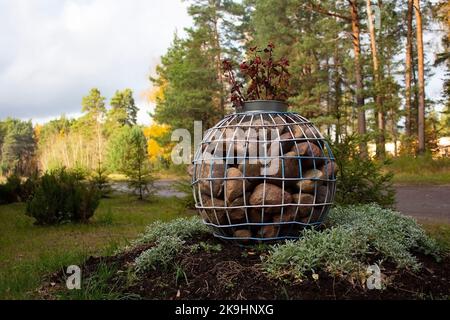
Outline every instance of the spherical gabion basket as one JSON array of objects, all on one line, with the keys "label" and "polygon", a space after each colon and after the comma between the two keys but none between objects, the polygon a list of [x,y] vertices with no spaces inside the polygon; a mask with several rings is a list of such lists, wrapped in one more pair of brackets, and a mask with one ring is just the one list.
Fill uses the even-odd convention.
[{"label": "spherical gabion basket", "polygon": [[242,242],[257,241],[266,241],[298,238],[303,227],[317,226],[321,224],[333,202],[336,182],[336,167],[331,150],[327,142],[315,127],[306,119],[296,113],[286,112],[288,105],[277,101],[251,101],[244,104],[243,111],[227,116],[212,128],[207,131],[195,154],[193,164],[193,191],[197,208],[205,224],[212,228],[216,237]]}]

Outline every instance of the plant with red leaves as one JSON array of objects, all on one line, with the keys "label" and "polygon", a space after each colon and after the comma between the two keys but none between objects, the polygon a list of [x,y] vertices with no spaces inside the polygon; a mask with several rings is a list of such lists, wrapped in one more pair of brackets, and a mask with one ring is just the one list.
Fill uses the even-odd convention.
[{"label": "plant with red leaves", "polygon": [[225,75],[231,87],[231,101],[234,107],[238,108],[242,106],[245,101],[254,100],[277,100],[284,101],[289,97],[288,88],[290,75],[288,71],[289,62],[285,57],[275,61],[273,53],[275,47],[273,43],[269,43],[265,49],[259,51],[257,47],[249,48],[249,54],[250,60],[242,62],[239,66],[240,72],[247,82],[246,86],[236,78],[231,61],[227,59],[223,61],[223,68]]}]

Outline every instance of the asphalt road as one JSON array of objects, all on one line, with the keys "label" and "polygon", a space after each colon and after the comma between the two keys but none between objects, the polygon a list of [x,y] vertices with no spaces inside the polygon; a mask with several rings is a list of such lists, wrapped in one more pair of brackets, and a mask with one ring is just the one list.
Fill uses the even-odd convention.
[{"label": "asphalt road", "polygon": [[[396,186],[396,209],[403,214],[411,216],[422,221],[448,223],[450,224],[450,185],[444,185],[442,186]],[[181,197],[185,194],[177,190],[173,187],[174,181],[170,180],[158,180],[154,182],[158,195],[167,197],[174,196]],[[116,191],[125,192],[130,192],[126,183],[114,183],[113,187]]]},{"label": "asphalt road", "polygon": [[403,214],[412,216],[417,219],[422,221],[450,223],[450,185],[444,185],[442,186],[396,186],[396,209]]}]

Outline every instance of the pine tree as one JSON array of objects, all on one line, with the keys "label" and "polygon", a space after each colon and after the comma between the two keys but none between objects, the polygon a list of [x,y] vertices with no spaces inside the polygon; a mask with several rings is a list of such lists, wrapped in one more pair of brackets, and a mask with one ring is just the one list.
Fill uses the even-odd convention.
[{"label": "pine tree", "polygon": [[108,120],[114,123],[118,123],[120,126],[127,125],[131,126],[136,125],[138,108],[135,104],[135,101],[133,97],[133,91],[128,88],[121,91],[117,90],[113,96],[110,101],[111,108],[108,113]]},{"label": "pine tree", "polygon": [[103,124],[106,112],[105,102],[106,98],[102,96],[100,91],[96,88],[92,88],[87,96],[82,97],[82,110],[85,114],[79,121],[79,128],[90,137],[93,133],[93,138],[96,142],[96,154],[97,162],[102,162],[104,144],[103,129]]},{"label": "pine tree", "polygon": [[185,128],[189,130],[193,133],[193,121],[203,121],[204,127],[209,127],[213,125],[220,119],[221,115],[217,111],[215,102],[219,88],[216,76],[216,70],[204,50],[205,40],[201,31],[189,30],[189,35],[187,39],[182,39],[175,37],[172,45],[167,52],[161,59],[161,63],[157,68],[157,76],[151,79],[154,85],[162,88],[162,97],[157,98],[155,111],[153,116],[158,123],[170,125],[174,129],[181,128]]},{"label": "pine tree", "polygon": [[1,131],[0,168],[1,175],[19,174],[17,175],[30,175],[34,170],[34,158],[36,147],[33,126],[31,121],[20,121],[22,120],[8,118],[3,122],[0,131]]},{"label": "pine tree", "polygon": [[149,195],[152,191],[153,179],[151,175],[151,168],[148,157],[147,148],[147,140],[142,130],[139,126],[123,126],[116,136],[110,142],[108,153],[109,166],[115,170],[126,175],[129,179],[129,187],[137,193],[139,199],[143,200],[145,196]]}]

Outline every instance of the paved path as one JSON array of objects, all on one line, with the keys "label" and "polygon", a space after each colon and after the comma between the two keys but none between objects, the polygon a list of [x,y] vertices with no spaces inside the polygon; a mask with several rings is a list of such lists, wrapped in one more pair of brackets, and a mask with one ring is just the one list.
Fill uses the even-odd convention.
[{"label": "paved path", "polygon": [[396,197],[396,209],[404,214],[412,216],[419,220],[433,222],[439,222],[450,223],[450,185],[444,185],[442,186],[396,186],[395,188],[397,192]]},{"label": "paved path", "polygon": [[[445,185],[441,186],[396,186],[396,209],[406,215],[412,216],[421,221],[450,223],[450,185]],[[174,196],[183,197],[185,194],[176,190],[173,186],[174,180],[158,180],[154,182],[157,190],[157,195],[169,197]],[[119,182],[113,184],[113,188],[117,191],[124,192],[129,192],[127,184]]]},{"label": "paved path", "polygon": [[[177,190],[173,186],[175,182],[174,180],[157,180],[154,182],[154,186],[156,190],[156,195],[166,197],[173,197],[171,196],[180,197],[184,197],[186,194]],[[130,190],[127,183],[125,182],[114,182],[112,185],[113,190],[126,193],[130,192]]]}]

